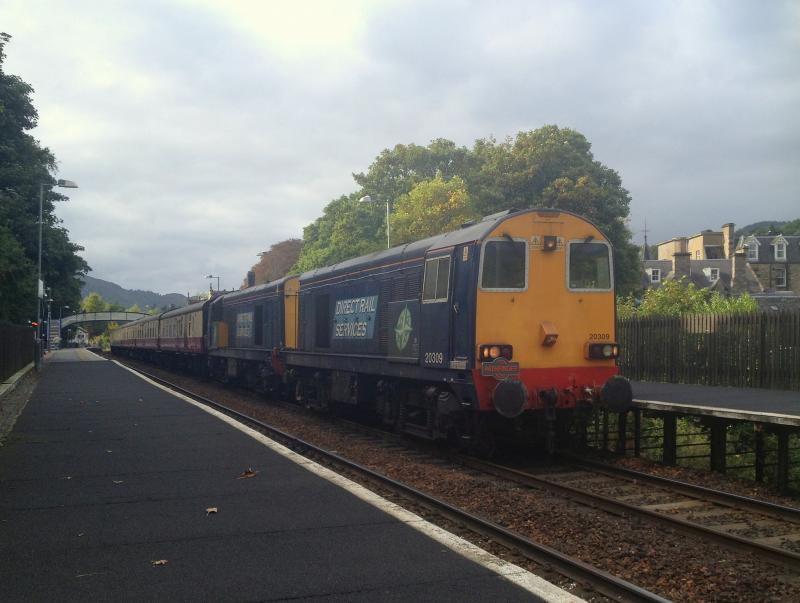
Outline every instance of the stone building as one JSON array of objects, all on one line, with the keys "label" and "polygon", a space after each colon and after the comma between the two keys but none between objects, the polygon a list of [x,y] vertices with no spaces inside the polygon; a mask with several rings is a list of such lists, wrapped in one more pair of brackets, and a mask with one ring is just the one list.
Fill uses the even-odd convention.
[{"label": "stone building", "polygon": [[657,260],[643,260],[644,277],[642,282],[646,288],[657,288],[666,280],[686,278],[700,288],[716,289],[725,294],[740,294],[746,292],[756,298],[761,306],[767,308],[800,307],[800,236],[776,234],[741,236],[737,239],[734,235],[734,223],[722,225],[721,231],[706,230],[690,237],[678,237],[657,244]]}]

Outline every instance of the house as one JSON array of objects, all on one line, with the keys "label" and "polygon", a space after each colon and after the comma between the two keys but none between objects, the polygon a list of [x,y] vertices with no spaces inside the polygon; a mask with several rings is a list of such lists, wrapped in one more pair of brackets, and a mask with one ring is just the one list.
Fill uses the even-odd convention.
[{"label": "house", "polygon": [[706,230],[689,237],[678,237],[657,244],[657,260],[643,259],[643,285],[647,288],[657,288],[666,280],[686,278],[700,288],[717,290],[726,295],[747,293],[756,298],[764,308],[800,307],[800,236],[775,234],[741,236],[737,239],[734,234],[735,228],[733,222],[722,226],[721,231]]}]

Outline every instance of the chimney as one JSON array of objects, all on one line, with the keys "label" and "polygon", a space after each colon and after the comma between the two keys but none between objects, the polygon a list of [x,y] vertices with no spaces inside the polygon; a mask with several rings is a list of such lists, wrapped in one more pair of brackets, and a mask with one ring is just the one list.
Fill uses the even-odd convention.
[{"label": "chimney", "polygon": [[747,260],[746,259],[746,251],[740,251],[733,254],[733,258],[731,274],[731,287],[741,287],[744,283]]},{"label": "chimney", "polygon": [[733,258],[735,250],[734,232],[735,228],[734,223],[727,223],[722,226],[724,257],[727,259]]},{"label": "chimney", "polygon": [[255,272],[251,270],[247,272],[247,287],[253,287],[255,284]]},{"label": "chimney", "polygon": [[672,266],[673,270],[673,277],[675,280],[679,280],[683,277],[690,277],[690,262],[691,254],[687,252],[677,252],[673,254]]}]

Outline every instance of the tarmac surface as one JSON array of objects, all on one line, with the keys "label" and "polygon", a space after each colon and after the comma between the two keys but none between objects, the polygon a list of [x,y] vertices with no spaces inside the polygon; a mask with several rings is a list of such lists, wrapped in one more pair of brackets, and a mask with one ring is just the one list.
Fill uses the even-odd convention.
[{"label": "tarmac surface", "polygon": [[[429,524],[409,514],[391,514],[309,468],[313,463],[300,464],[220,419],[106,361],[86,362],[88,351],[63,350],[51,355],[35,391],[0,453],[0,599],[7,601],[65,600],[358,601],[519,601],[574,600],[561,591],[542,599],[524,586],[541,579],[483,552],[468,558],[469,545],[434,539],[421,530]],[[258,473],[252,478],[238,479],[249,468]]]},{"label": "tarmac surface", "polygon": [[800,418],[800,392],[794,391],[747,388],[739,388],[633,381],[632,385],[635,402],[661,402],[679,405],[706,407],[710,409],[728,409],[750,413],[768,413],[796,417]]}]

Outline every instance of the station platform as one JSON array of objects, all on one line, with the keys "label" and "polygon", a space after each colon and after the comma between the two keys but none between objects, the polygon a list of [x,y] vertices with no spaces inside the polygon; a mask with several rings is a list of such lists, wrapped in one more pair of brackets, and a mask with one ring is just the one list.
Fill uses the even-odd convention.
[{"label": "station platform", "polygon": [[[32,397],[0,452],[0,573],[3,577],[2,601],[66,600],[363,601],[578,601],[575,597],[520,568],[495,557],[292,452],[212,410],[205,409],[84,350],[63,350],[50,355]],[[240,478],[249,469],[257,473],[251,478]]]},{"label": "station platform", "polygon": [[635,407],[644,410],[653,410],[691,415],[703,415],[726,419],[739,420],[796,427],[800,426],[800,392],[754,388],[739,388],[667,383],[632,381]]}]

